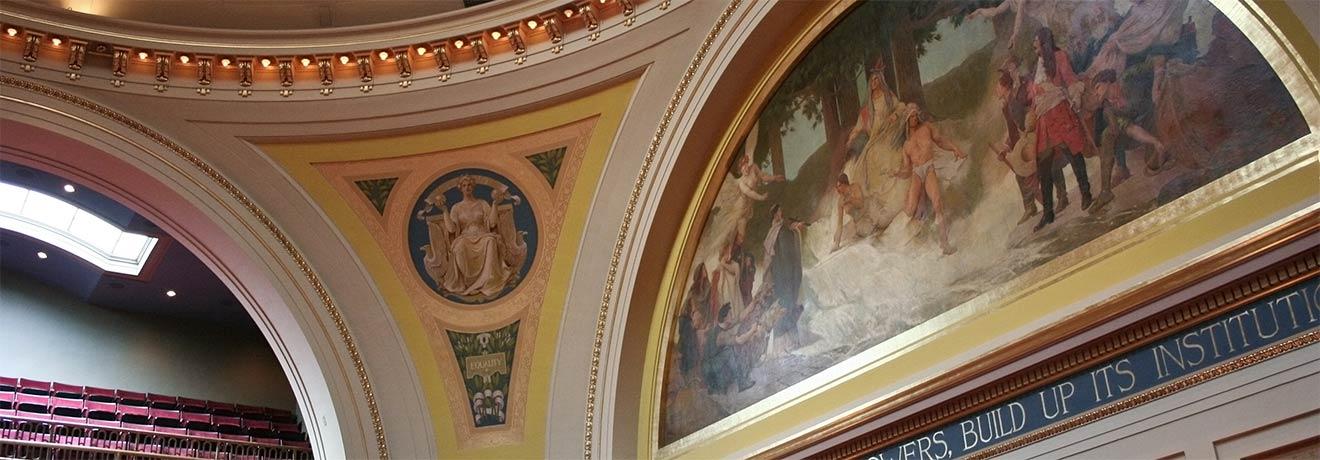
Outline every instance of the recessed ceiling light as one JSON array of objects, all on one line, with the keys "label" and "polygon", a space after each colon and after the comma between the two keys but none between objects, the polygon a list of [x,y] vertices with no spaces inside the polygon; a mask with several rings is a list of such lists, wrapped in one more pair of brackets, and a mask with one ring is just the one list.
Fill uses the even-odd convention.
[{"label": "recessed ceiling light", "polygon": [[39,259],[47,259],[48,255],[44,252],[39,250],[36,254]]},{"label": "recessed ceiling light", "polygon": [[178,294],[173,290],[167,290],[165,294],[169,297],[174,297]]},{"label": "recessed ceiling light", "polygon": [[67,193],[72,193],[76,191],[75,187],[71,184],[66,184],[63,186],[63,190]]}]

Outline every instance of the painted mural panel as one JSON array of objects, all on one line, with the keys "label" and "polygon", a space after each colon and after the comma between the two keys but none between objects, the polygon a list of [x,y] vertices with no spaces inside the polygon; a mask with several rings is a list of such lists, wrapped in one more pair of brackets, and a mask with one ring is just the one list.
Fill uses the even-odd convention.
[{"label": "painted mural panel", "polygon": [[[363,259],[382,264],[378,286],[393,306],[402,331],[414,328],[427,348],[415,355],[421,377],[438,398],[428,399],[434,408],[448,413],[442,430],[452,430],[453,443],[442,447],[470,453],[487,448],[532,448],[523,441],[528,428],[544,422],[528,419],[549,394],[531,370],[540,359],[531,345],[544,330],[543,315],[558,319],[563,310],[548,297],[556,260],[564,252],[559,245],[579,178],[600,118],[592,114],[551,128],[459,147],[436,148],[451,139],[448,133],[424,133],[374,146],[356,146],[363,152],[311,164],[352,213],[366,243]],[[316,152],[322,146],[312,145],[306,152]]]},{"label": "painted mural panel", "polygon": [[1083,2],[934,0],[926,2],[862,1],[806,52],[771,95],[751,132],[735,155],[702,227],[667,346],[659,437],[662,447],[706,427],[1028,272],[1301,137],[1309,129],[1287,91],[1252,43],[1206,0],[1104,0]]},{"label": "painted mural panel", "polygon": [[503,425],[507,419],[507,409],[514,353],[517,341],[518,325],[517,321],[509,325],[495,330],[476,333],[457,332],[450,330],[446,332],[454,353],[467,392],[470,396],[473,426],[478,428],[490,426]]},{"label": "painted mural panel", "polygon": [[466,304],[486,303],[499,298],[511,291],[527,274],[535,255],[537,226],[532,210],[514,184],[499,174],[483,169],[470,168],[451,172],[439,178],[427,188],[414,206],[414,219],[407,229],[414,263],[430,288],[449,300]]}]

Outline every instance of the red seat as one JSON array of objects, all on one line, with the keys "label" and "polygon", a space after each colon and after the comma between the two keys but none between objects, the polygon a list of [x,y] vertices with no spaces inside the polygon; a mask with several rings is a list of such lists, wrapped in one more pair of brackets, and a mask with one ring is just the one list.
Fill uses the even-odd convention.
[{"label": "red seat", "polygon": [[252,420],[244,419],[244,426],[247,430],[248,434],[254,438],[278,438],[278,433],[272,428],[272,422],[261,420]]},{"label": "red seat", "polygon": [[18,383],[19,392],[23,393],[46,396],[50,394],[52,385],[51,382],[19,378]]},{"label": "red seat", "polygon": [[[103,402],[91,400],[83,400],[84,415],[87,417],[88,421],[93,423],[97,420],[115,422],[118,420],[117,404],[110,402]],[[110,425],[117,425],[116,422]]]},{"label": "red seat", "polygon": [[147,397],[145,393],[122,390],[115,390],[115,396],[120,405],[124,405],[142,407],[148,406]]},{"label": "red seat", "polygon": [[222,433],[218,433],[218,438],[223,439],[229,440],[246,441],[250,441],[251,438],[247,434],[229,433]]},{"label": "red seat", "polygon": [[299,441],[283,440],[282,445],[291,447],[310,448],[311,446],[310,442],[303,441]]},{"label": "red seat", "polygon": [[188,431],[186,428],[157,425],[153,425],[153,431],[161,433],[173,434],[182,435],[187,435]]},{"label": "red seat", "polygon": [[81,422],[85,419],[84,410],[84,405],[85,401],[81,399],[75,399],[56,397],[50,397],[50,412],[53,419],[64,421],[77,422]]},{"label": "red seat", "polygon": [[149,408],[149,416],[151,423],[157,427],[162,427],[184,429],[184,422],[179,411],[153,408]]},{"label": "red seat", "polygon": [[[212,422],[215,428],[215,431],[219,433],[221,438],[228,439],[236,439],[247,440],[247,433],[242,424],[242,419],[238,417],[217,416],[212,416]],[[241,436],[241,438],[226,437],[225,435],[236,436]]]},{"label": "red seat", "polygon": [[209,400],[207,406],[210,413],[215,416],[234,417],[238,417],[239,413],[236,405],[229,403],[222,403]]},{"label": "red seat", "polygon": [[181,416],[188,435],[210,437],[214,438],[219,436],[211,422],[212,416],[208,414],[184,412],[181,412]]},{"label": "red seat", "polygon": [[148,408],[121,404],[117,408],[118,418],[122,427],[145,430],[150,430],[152,426],[150,421]]},{"label": "red seat", "polygon": [[0,392],[16,392],[18,388],[18,378],[0,376]]},{"label": "red seat", "polygon": [[202,413],[208,413],[207,401],[203,400],[183,397],[179,397],[179,409],[185,412]]},{"label": "red seat", "polygon": [[16,393],[15,408],[22,416],[49,418],[50,408],[50,397],[43,395],[36,395],[24,393]]},{"label": "red seat", "polygon": [[85,396],[85,387],[61,383],[55,381],[52,385],[52,390],[53,396],[70,399],[83,399]]},{"label": "red seat", "polygon": [[261,437],[253,435],[251,438],[251,442],[262,444],[273,445],[280,446],[280,439],[271,437]]},{"label": "red seat", "polygon": [[265,407],[253,406],[239,404],[235,407],[242,418],[253,420],[269,420],[269,415]]},{"label": "red seat", "polygon": [[151,393],[146,396],[150,407],[155,408],[171,410],[177,410],[179,405],[179,398],[176,396],[170,396]]},{"label": "red seat", "polygon": [[15,405],[16,393],[11,390],[6,391],[0,391],[0,414],[4,414],[11,415],[15,413]]},{"label": "red seat", "polygon": [[219,438],[221,434],[211,429],[195,429],[189,428],[186,433],[191,436],[194,436],[210,438]]},{"label": "red seat", "polygon": [[114,390],[87,386],[89,387],[84,387],[84,391],[86,399],[100,402],[113,403],[118,402]]}]

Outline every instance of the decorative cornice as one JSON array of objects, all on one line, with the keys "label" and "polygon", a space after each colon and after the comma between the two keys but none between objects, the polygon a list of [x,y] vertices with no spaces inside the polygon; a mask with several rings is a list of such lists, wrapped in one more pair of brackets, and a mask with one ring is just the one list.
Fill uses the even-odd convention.
[{"label": "decorative cornice", "polygon": [[[404,91],[429,78],[435,82],[418,88],[437,86],[460,74],[470,79],[485,77],[492,68],[504,71],[518,68],[535,56],[549,60],[570,45],[586,46],[606,33],[617,36],[639,19],[652,20],[669,8],[671,0],[574,0],[550,9],[508,9],[508,15],[458,24],[463,28],[439,27],[383,34],[378,26],[336,29],[336,35],[309,35],[308,30],[289,37],[275,31],[224,35],[208,40],[181,40],[110,29],[113,22],[147,28],[147,24],[112,20],[86,21],[33,7],[0,11],[0,59],[14,62],[31,77],[57,81],[62,77],[88,85],[102,80],[117,90],[161,93],[178,88],[199,97],[231,92],[244,99],[259,100],[296,100],[295,95],[332,96],[337,89],[357,89],[347,95],[365,95],[379,86],[393,85]],[[153,26],[156,33],[196,31],[188,28]],[[263,40],[253,40],[250,34],[267,33]],[[343,39],[360,32],[359,39]]]},{"label": "decorative cornice", "polygon": [[242,206],[276,241],[297,266],[302,275],[313,288],[322,306],[334,325],[353,365],[361,390],[366,402],[375,436],[377,455],[382,460],[389,460],[389,451],[378,406],[370,379],[355,341],[335,302],[330,296],[319,276],[314,272],[306,259],[285,234],[267,214],[232,182],[199,157],[160,133],[129,117],[97,103],[51,87],[6,75],[0,75],[0,85],[33,93],[84,109],[111,120],[153,141],[191,165]]}]

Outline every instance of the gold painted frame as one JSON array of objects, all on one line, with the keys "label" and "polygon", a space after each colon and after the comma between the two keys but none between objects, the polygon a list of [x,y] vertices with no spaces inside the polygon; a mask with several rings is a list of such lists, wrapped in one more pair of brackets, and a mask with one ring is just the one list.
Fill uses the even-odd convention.
[{"label": "gold painted frame", "polygon": [[[1023,310],[1025,303],[1067,305],[1085,297],[1057,292],[1083,284],[1088,295],[1102,294],[1103,283],[1125,282],[1130,285],[1081,311],[1061,312],[1062,306],[1035,311],[1067,315],[1052,326],[1075,325],[1110,316],[1113,309],[1133,309],[1133,299],[1154,291],[1149,288],[1172,279],[1197,279],[1222,270],[1229,250],[1223,239],[1236,231],[1239,248],[1271,238],[1290,239],[1271,231],[1314,218],[1317,190],[1314,180],[1320,133],[1320,88],[1312,62],[1284,37],[1311,38],[1295,26],[1286,35],[1259,6],[1248,0],[1211,0],[1256,46],[1290,92],[1311,132],[1298,140],[1024,274],[1013,281],[973,299],[718,422],[663,447],[658,445],[663,377],[669,339],[696,246],[720,183],[730,169],[732,156],[776,88],[811,45],[858,2],[850,0],[836,0],[821,10],[767,67],[748,99],[738,108],[706,169],[682,221],[661,282],[648,348],[642,398],[644,433],[639,452],[664,459],[687,455],[705,457],[739,454],[750,439],[759,442],[786,434],[783,428],[795,429],[787,419],[822,415],[793,409],[799,406],[845,412],[829,421],[768,443],[760,452],[785,452],[774,447],[788,441],[814,437],[830,425],[856,425],[867,410],[896,399],[913,400],[928,394],[935,376],[927,375],[871,401],[862,408],[847,409],[848,396],[826,396],[827,390],[837,389],[881,369],[898,366],[903,357],[953,340],[951,331],[983,324],[1008,309]],[[1123,280],[1124,273],[1114,269],[1133,260],[1130,250],[1189,235],[1216,243],[1214,248],[1197,256],[1187,250],[1161,253],[1156,259],[1139,262],[1135,268],[1163,270],[1140,281]],[[1064,327],[1041,328],[1017,340],[1034,351],[1062,338]],[[1241,211],[1243,201],[1269,202],[1235,223],[1236,228],[1215,227],[1215,221]],[[1022,353],[1011,345],[984,352],[973,363],[987,363],[987,358]],[[1288,218],[1260,228],[1261,217],[1283,212]],[[974,341],[962,340],[954,353],[976,349]],[[1082,283],[1080,274],[1103,274],[1095,283]],[[905,377],[917,376],[924,369],[907,366]],[[1180,226],[1191,230],[1166,230]]]}]

